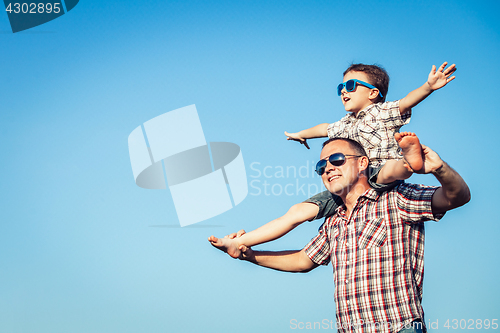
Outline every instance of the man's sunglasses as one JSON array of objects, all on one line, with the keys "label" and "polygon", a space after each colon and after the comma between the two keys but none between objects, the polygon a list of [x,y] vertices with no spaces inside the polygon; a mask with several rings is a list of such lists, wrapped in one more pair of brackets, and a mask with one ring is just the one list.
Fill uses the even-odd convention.
[{"label": "man's sunglasses", "polygon": [[[356,83],[363,85],[371,89],[378,89],[374,86],[366,82],[355,79],[352,79],[338,85],[337,89],[338,91],[338,95],[341,96],[341,92],[345,86],[346,91],[349,92],[353,91],[356,87]],[[380,97],[383,98],[382,94],[379,89],[379,91]]]},{"label": "man's sunglasses", "polygon": [[335,153],[324,159],[320,160],[316,165],[316,170],[317,174],[321,176],[325,171],[327,164],[327,159],[329,163],[336,167],[339,167],[345,164],[346,160],[346,156],[353,157],[363,157],[359,155],[345,155],[342,153]]}]

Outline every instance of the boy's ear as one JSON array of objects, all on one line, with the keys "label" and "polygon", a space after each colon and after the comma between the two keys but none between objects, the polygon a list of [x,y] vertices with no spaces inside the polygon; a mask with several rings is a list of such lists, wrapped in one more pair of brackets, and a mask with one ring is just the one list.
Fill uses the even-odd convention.
[{"label": "boy's ear", "polygon": [[372,100],[376,100],[378,98],[379,94],[379,90],[375,88],[376,89],[371,89],[369,96],[369,99]]}]

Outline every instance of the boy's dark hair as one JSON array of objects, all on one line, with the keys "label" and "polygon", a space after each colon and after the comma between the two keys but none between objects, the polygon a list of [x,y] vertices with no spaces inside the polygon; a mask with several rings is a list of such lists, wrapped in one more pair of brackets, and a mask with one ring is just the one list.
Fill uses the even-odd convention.
[{"label": "boy's dark hair", "polygon": [[383,97],[378,96],[375,102],[385,102],[388,90],[389,84],[389,76],[385,69],[380,66],[376,65],[356,64],[351,64],[347,70],[343,73],[344,77],[348,72],[361,72],[365,73],[369,77],[370,81],[369,83],[378,88]]},{"label": "boy's dark hair", "polygon": [[330,143],[334,141],[340,140],[348,142],[350,147],[355,153],[356,155],[363,156],[367,156],[367,155],[364,149],[361,144],[354,140],[346,138],[335,137],[327,140],[323,143],[323,148]]}]

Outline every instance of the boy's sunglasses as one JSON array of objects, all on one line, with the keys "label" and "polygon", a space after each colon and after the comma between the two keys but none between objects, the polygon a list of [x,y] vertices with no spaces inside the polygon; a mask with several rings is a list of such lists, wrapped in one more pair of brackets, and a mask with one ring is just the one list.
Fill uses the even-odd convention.
[{"label": "boy's sunglasses", "polygon": [[[355,79],[352,79],[338,85],[337,89],[338,91],[338,95],[341,96],[341,92],[345,86],[346,91],[349,92],[353,91],[356,87],[356,83],[363,85],[371,89],[378,89],[374,86],[366,82]],[[379,89],[379,91],[380,97],[383,98],[382,94]]]},{"label": "boy's sunglasses", "polygon": [[324,159],[320,160],[316,165],[316,173],[321,176],[325,171],[327,164],[327,159],[329,163],[336,167],[339,167],[345,164],[346,160],[346,156],[353,157],[363,157],[359,155],[345,155],[342,153],[335,153]]}]

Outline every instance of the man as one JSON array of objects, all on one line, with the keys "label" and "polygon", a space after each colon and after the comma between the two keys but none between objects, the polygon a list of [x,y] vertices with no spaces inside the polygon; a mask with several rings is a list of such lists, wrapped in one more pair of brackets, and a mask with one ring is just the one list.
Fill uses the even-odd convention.
[{"label": "man", "polygon": [[461,206],[470,200],[469,190],[464,180],[433,151],[422,145],[424,167],[421,173],[432,173],[441,184],[441,188],[407,184],[402,184],[390,191],[379,193],[370,188],[367,179],[368,158],[359,143],[348,139],[330,139],[324,143],[317,169],[327,190],[343,199],[344,205],[320,227],[319,233],[303,250],[276,252],[254,251],[242,245],[240,258],[268,268],[292,272],[307,272],[321,265],[327,265],[331,260],[334,272],[337,327],[340,332],[422,332],[424,315],[421,305],[423,269],[424,233],[423,222],[427,220],[439,220],[446,211]]}]

